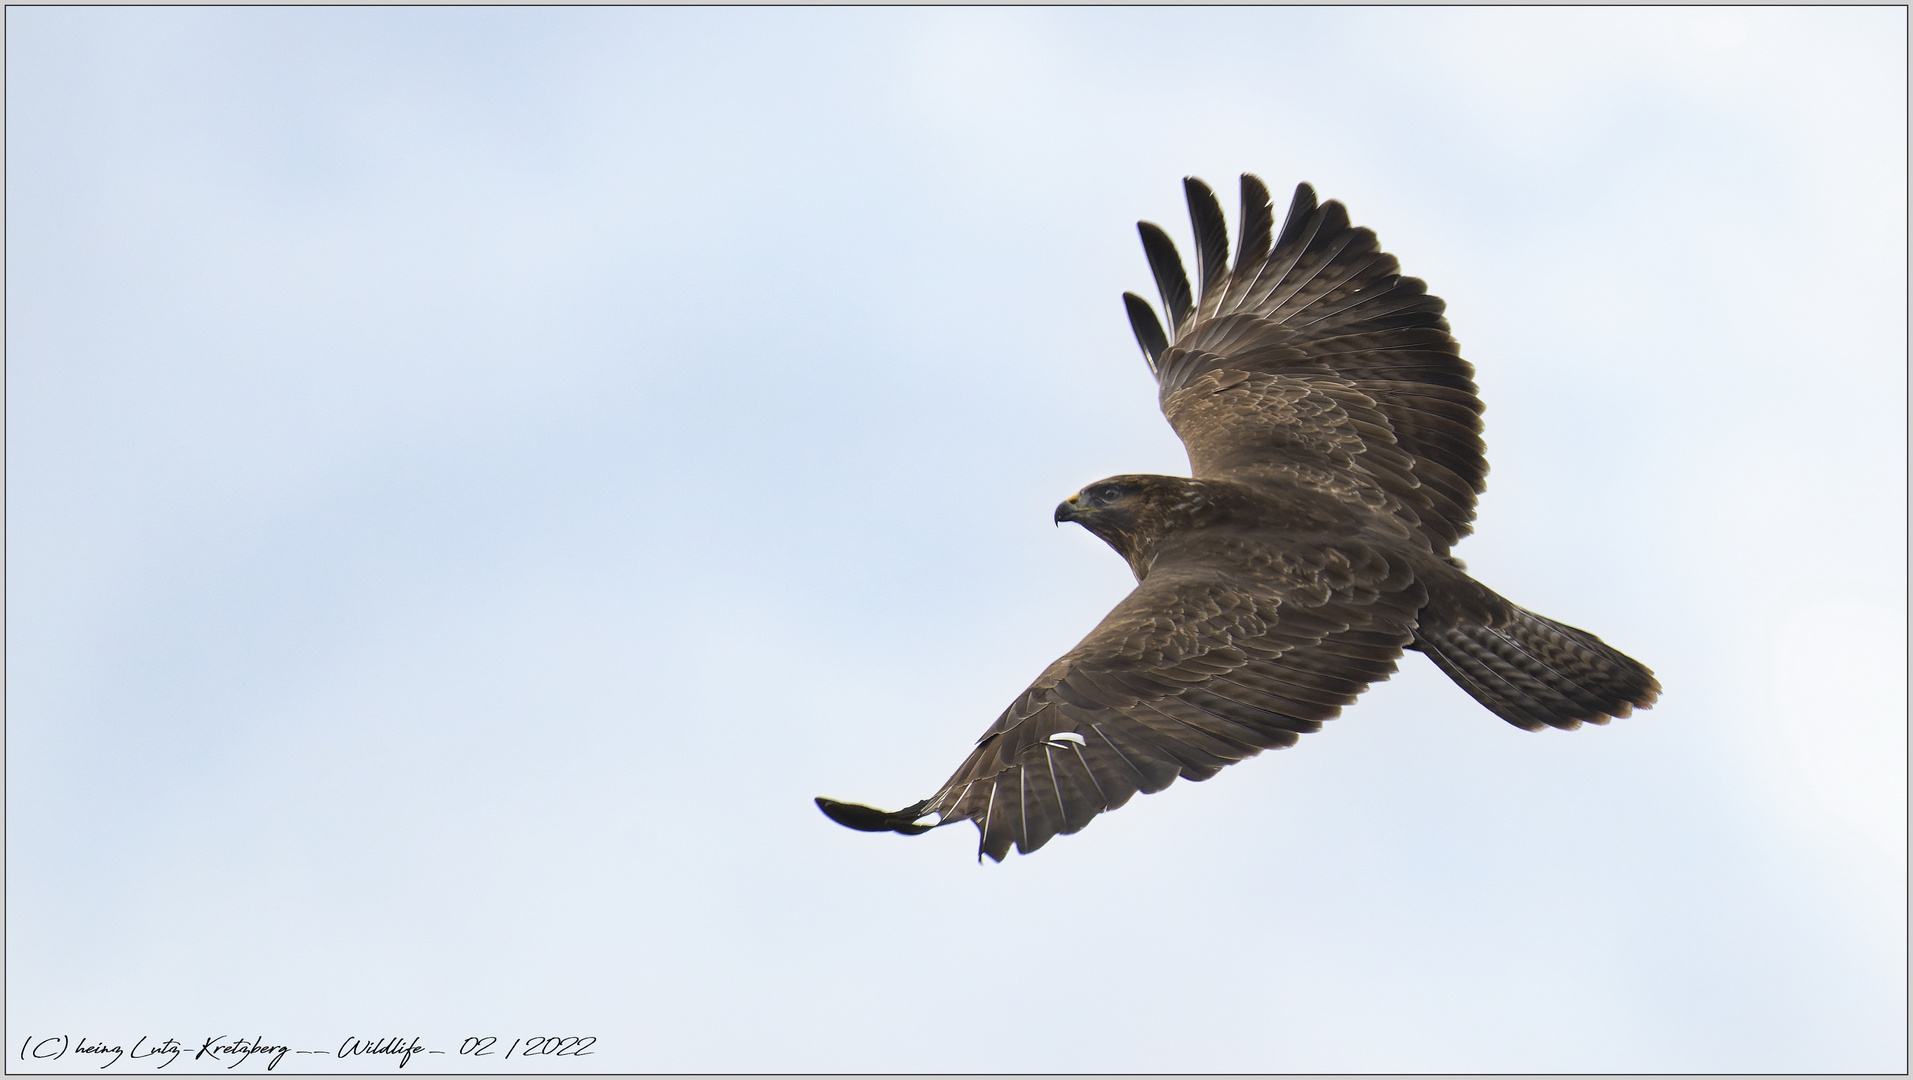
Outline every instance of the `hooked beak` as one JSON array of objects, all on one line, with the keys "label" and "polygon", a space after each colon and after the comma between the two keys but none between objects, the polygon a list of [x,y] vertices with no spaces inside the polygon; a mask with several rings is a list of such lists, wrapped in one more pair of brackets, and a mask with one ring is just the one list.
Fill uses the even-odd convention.
[{"label": "hooked beak", "polygon": [[1059,525],[1067,521],[1079,521],[1090,512],[1080,503],[1080,495],[1073,495],[1058,505],[1055,511],[1054,522]]}]

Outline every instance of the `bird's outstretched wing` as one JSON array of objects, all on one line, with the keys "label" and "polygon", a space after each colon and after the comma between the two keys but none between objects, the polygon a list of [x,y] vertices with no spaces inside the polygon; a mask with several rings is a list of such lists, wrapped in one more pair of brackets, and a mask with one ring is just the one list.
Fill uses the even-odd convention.
[{"label": "bird's outstretched wing", "polygon": [[1075,833],[1100,813],[1167,786],[1178,776],[1197,781],[1263,749],[1287,746],[1335,716],[1373,682],[1388,678],[1409,641],[1427,592],[1408,565],[1360,544],[1285,551],[1278,561],[1248,560],[1233,570],[1216,568],[1209,558],[1159,566],[1080,643],[1048,668],[999,718],[937,794],[896,814],[819,798],[820,808],[843,825],[871,831],[915,832],[968,818],[980,829],[980,853],[1000,861],[1013,848],[1028,854],[1059,833]]},{"label": "bird's outstretched wing", "polygon": [[[1198,288],[1193,293],[1175,246],[1160,227],[1143,221],[1138,228],[1170,322],[1167,334],[1148,303],[1132,293],[1124,297],[1134,331],[1159,384],[1163,410],[1189,451],[1194,476],[1251,478],[1257,471],[1350,470],[1395,496],[1440,554],[1469,532],[1487,472],[1472,365],[1461,358],[1442,315],[1445,305],[1420,280],[1401,276],[1396,258],[1380,250],[1373,231],[1352,227],[1340,202],[1318,203],[1309,184],[1298,185],[1282,229],[1276,234],[1268,190],[1258,177],[1243,175],[1240,239],[1231,269],[1226,225],[1216,196],[1200,179],[1185,179],[1197,252]],[[1342,436],[1325,446],[1325,432]]]}]

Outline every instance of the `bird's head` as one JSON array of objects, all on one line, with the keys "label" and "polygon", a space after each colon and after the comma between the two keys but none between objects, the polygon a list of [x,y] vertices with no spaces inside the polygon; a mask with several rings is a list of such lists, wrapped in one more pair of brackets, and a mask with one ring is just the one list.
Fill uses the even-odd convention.
[{"label": "bird's head", "polygon": [[1150,475],[1119,475],[1090,484],[1058,505],[1053,518],[1057,523],[1076,522],[1100,538],[1128,560],[1140,581],[1145,575],[1163,536],[1190,522],[1193,513],[1204,501],[1198,482],[1184,478]]}]

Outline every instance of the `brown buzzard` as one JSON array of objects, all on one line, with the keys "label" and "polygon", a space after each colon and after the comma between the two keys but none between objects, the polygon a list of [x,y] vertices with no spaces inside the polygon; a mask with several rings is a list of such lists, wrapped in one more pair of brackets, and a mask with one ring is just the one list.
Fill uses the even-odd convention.
[{"label": "brown buzzard", "polygon": [[1174,244],[1156,224],[1138,226],[1169,320],[1168,334],[1142,298],[1124,294],[1132,327],[1159,385],[1160,407],[1188,450],[1193,478],[1123,474],[1089,485],[1056,508],[1055,520],[1079,522],[1127,559],[1140,584],[1075,648],[1052,664],[991,726],[956,772],[933,796],[896,812],[818,798],[825,815],[853,829],[914,834],[964,819],[977,823],[981,854],[1000,861],[1013,846],[1023,854],[1179,777],[1204,781],[1225,766],[1317,730],[1374,682],[1389,678],[1405,648],[1422,652],[1489,711],[1527,731],[1603,723],[1654,703],[1660,688],[1649,669],[1587,633],[1524,610],[1473,579],[1448,550],[1470,531],[1487,470],[1476,386],[1443,317],[1444,304],[1379,248],[1374,232],[1351,226],[1344,207],[1299,184],[1278,234],[1265,184],[1243,175],[1240,243],[1231,269],[1225,220],[1213,191],[1197,178],[1185,179],[1198,260],[1198,290],[1193,294]]}]

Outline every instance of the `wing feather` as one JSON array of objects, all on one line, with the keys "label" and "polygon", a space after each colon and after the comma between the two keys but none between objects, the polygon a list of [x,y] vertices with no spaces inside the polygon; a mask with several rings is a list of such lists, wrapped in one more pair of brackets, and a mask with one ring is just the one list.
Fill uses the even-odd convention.
[{"label": "wing feather", "polygon": [[1133,293],[1124,292],[1123,297],[1132,328],[1152,372],[1157,372],[1160,358],[1168,347],[1168,340],[1153,310],[1144,299]]},{"label": "wing feather", "polygon": [[1156,568],[1095,630],[1015,700],[921,812],[936,812],[944,824],[971,819],[979,828],[979,855],[1001,860],[1012,850],[1032,852],[1059,834],[1072,833],[1141,792],[1157,792],[1177,778],[1203,780],[1263,750],[1285,747],[1335,716],[1371,683],[1387,678],[1413,635],[1426,590],[1412,573],[1379,553],[1355,547],[1316,553],[1313,564],[1253,579],[1188,564]]},{"label": "wing feather", "polygon": [[1228,284],[1228,232],[1220,204],[1212,189],[1199,179],[1189,176],[1184,182],[1196,246],[1199,280],[1198,316],[1206,318],[1215,314]]},{"label": "wing feather", "polygon": [[1317,205],[1315,192],[1310,185],[1303,183],[1297,186],[1286,214],[1282,230],[1247,291],[1242,307],[1253,307],[1259,298],[1267,296],[1267,290],[1275,287],[1294,266],[1319,220],[1316,214]]},{"label": "wing feather", "polygon": [[1253,283],[1267,258],[1272,240],[1273,212],[1269,192],[1259,178],[1244,173],[1241,186],[1240,235],[1237,254],[1228,289],[1219,306],[1219,312],[1233,312],[1241,298]]},{"label": "wing feather", "polygon": [[[1400,510],[1441,554],[1470,531],[1487,472],[1479,402],[1472,370],[1448,331],[1443,300],[1427,293],[1424,281],[1401,274],[1398,259],[1381,249],[1373,231],[1352,226],[1339,202],[1319,203],[1310,185],[1297,185],[1280,231],[1271,238],[1272,206],[1265,184],[1246,173],[1242,179],[1241,235],[1233,269],[1228,271],[1226,224],[1212,190],[1194,177],[1185,181],[1196,244],[1201,295],[1194,302],[1173,242],[1155,225],[1138,226],[1172,327],[1165,335],[1145,301],[1127,299],[1133,325],[1159,384],[1164,409],[1190,451],[1195,476],[1245,477],[1262,468],[1293,478],[1296,469],[1329,469],[1357,488],[1365,484],[1398,501]],[[1309,447],[1324,429],[1277,402],[1290,390],[1326,395],[1348,415],[1338,424],[1361,448],[1324,462]],[[1193,410],[1185,391],[1214,376],[1211,393],[1227,392],[1231,372],[1266,377],[1259,407]],[[1366,403],[1351,407],[1350,391]]]},{"label": "wing feather", "polygon": [[1161,228],[1152,222],[1138,222],[1138,229],[1170,323],[1171,335],[1179,338],[1184,327],[1192,323],[1193,310],[1189,283],[1179,255],[1173,242]]}]

